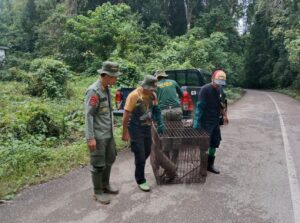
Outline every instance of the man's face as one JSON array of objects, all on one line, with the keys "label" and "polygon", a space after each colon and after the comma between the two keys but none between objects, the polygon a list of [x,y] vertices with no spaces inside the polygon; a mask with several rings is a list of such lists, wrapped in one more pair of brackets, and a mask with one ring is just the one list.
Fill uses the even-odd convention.
[{"label": "man's face", "polygon": [[212,84],[215,89],[219,89],[220,87],[220,85],[216,84],[213,78],[212,80]]},{"label": "man's face", "polygon": [[147,95],[152,95],[154,91],[155,90],[143,89],[143,93]]},{"label": "man's face", "polygon": [[107,75],[108,79],[107,77],[108,83],[108,85],[115,85],[117,81],[117,77]]}]

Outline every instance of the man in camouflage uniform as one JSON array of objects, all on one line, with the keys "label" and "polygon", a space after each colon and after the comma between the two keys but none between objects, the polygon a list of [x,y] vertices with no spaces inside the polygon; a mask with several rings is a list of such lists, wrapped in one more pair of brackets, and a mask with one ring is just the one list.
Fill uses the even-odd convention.
[{"label": "man in camouflage uniform", "polygon": [[113,134],[112,109],[109,86],[116,84],[117,78],[120,74],[118,64],[107,60],[103,64],[102,69],[96,70],[100,74],[100,78],[95,83],[90,86],[86,92],[85,99],[85,133],[90,154],[91,171],[94,190],[94,198],[99,202],[105,204],[110,204],[110,198],[108,194],[117,194],[118,190],[112,187],[109,181],[110,177],[111,167],[116,158],[116,149]]}]

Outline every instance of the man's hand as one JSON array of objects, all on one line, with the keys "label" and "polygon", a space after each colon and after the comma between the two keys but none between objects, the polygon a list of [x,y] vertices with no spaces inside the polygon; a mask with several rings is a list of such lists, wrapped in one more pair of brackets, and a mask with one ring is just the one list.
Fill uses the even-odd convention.
[{"label": "man's hand", "polygon": [[129,111],[125,110],[123,114],[123,118],[122,123],[123,127],[122,138],[123,141],[129,141],[130,139],[129,133],[128,130],[128,126],[129,120],[132,114]]},{"label": "man's hand", "polygon": [[88,147],[91,153],[92,152],[96,149],[96,141],[93,137],[93,139],[88,139],[87,141]]},{"label": "man's hand", "polygon": [[228,116],[226,115],[223,116],[224,121],[224,125],[227,125],[229,123]]},{"label": "man's hand", "polygon": [[127,131],[123,129],[122,138],[123,141],[129,141],[130,139],[130,137],[128,131]]},{"label": "man's hand", "polygon": [[163,133],[165,129],[163,124],[162,124],[158,126],[157,131],[159,134],[163,134]]}]

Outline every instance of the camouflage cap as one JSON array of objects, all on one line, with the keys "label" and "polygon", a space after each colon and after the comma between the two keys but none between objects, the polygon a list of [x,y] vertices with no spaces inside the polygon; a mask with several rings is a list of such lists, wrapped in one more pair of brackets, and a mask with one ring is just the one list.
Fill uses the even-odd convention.
[{"label": "camouflage cap", "polygon": [[144,80],[140,82],[140,84],[144,89],[151,90],[156,90],[157,86],[157,80],[158,82],[157,78],[151,75],[146,75],[144,78]]},{"label": "camouflage cap", "polygon": [[119,71],[119,67],[117,63],[110,61],[105,61],[104,63],[103,61],[102,68],[96,71],[100,74],[106,74],[110,76],[117,77],[121,75],[121,73]]},{"label": "camouflage cap", "polygon": [[154,75],[156,75],[154,76],[158,78],[159,77],[168,77],[168,76],[165,71],[161,70],[157,70]]}]

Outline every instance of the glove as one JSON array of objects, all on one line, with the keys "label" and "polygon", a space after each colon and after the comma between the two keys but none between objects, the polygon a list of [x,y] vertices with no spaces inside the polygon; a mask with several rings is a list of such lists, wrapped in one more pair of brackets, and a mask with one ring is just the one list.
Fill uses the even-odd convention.
[{"label": "glove", "polygon": [[160,135],[164,130],[164,124],[162,120],[161,111],[159,106],[158,105],[154,105],[156,106],[153,106],[152,111],[152,118],[156,123],[158,127],[157,130]]},{"label": "glove", "polygon": [[200,129],[201,128],[200,123],[194,120],[193,124],[193,128],[196,129]]},{"label": "glove", "polygon": [[159,125],[157,129],[158,134],[163,134],[163,133],[165,129],[163,124],[161,125]]},{"label": "glove", "polygon": [[201,121],[206,103],[202,101],[198,102],[197,101],[196,110],[194,116],[193,128],[196,129],[200,129],[201,127]]}]

